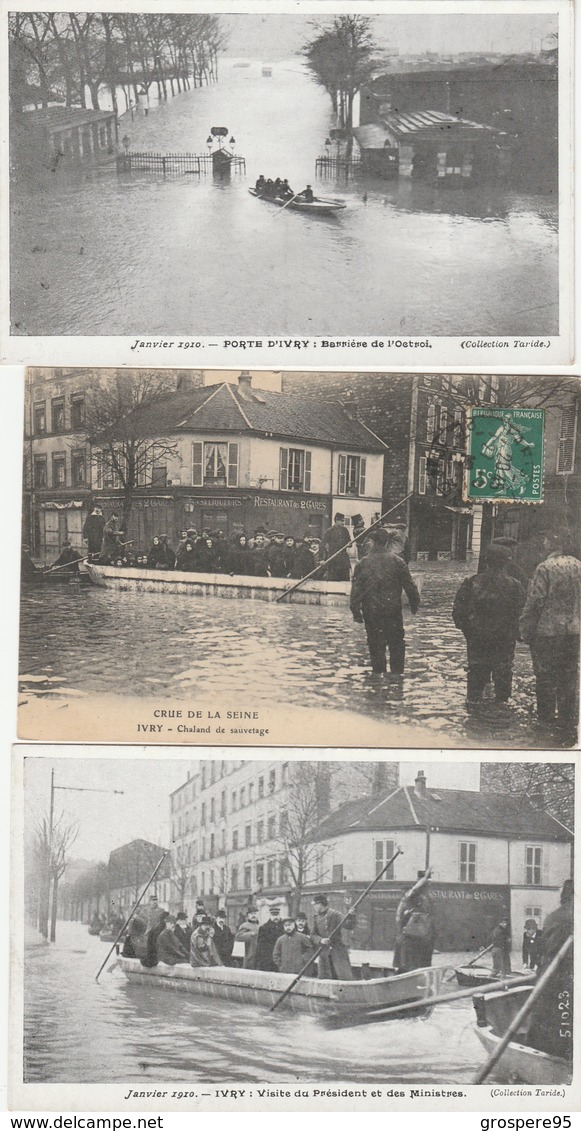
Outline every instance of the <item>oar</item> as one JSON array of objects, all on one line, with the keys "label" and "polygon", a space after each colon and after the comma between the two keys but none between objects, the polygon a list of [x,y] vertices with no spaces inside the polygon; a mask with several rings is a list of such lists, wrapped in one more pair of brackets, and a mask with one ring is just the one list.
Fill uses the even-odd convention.
[{"label": "oar", "polygon": [[124,923],[98,971],[95,977],[97,982],[105,966],[140,904],[163,863],[165,859],[169,854],[169,850],[162,855],[133,908]]},{"label": "oar", "polygon": [[[471,961],[465,964],[465,968],[472,967],[478,960],[481,957],[492,949],[493,944],[490,944],[479,952]],[[448,976],[443,980],[447,981],[451,981],[452,977]],[[455,970],[453,970],[451,975],[455,976]]]},{"label": "oar", "polygon": [[359,534],[354,537],[346,544],[314,569],[289,588],[284,590],[276,599],[274,603],[278,603],[297,589],[342,553],[350,546],[356,543],[362,538],[368,536],[370,530],[381,523],[387,516],[397,509],[411,497],[414,492],[411,492],[405,497],[383,514],[374,522],[367,527]]},{"label": "oar", "polygon": [[473,966],[478,960],[480,958],[485,954],[491,950],[494,944],[491,943],[486,947],[479,952],[470,962],[466,964],[467,968]]},{"label": "oar", "polygon": [[88,554],[86,557],[79,558],[74,561],[70,562],[57,566],[56,565],[48,568],[44,570],[44,574],[55,572],[62,569],[69,568],[73,565],[78,565],[88,560],[89,556]]},{"label": "oar", "polygon": [[279,214],[295,200],[302,194],[299,192],[291,197],[280,209],[278,214],[275,214],[275,220]]},{"label": "oar", "polygon": [[[341,919],[328,937],[329,942],[342,927],[345,921],[356,909],[362,901],[387,871],[398,857],[404,853],[399,847],[393,856],[369,884],[364,891],[352,906]],[[285,990],[276,1000],[270,1008],[270,1012],[274,1011],[290,993],[328,944],[328,943],[318,947]]]},{"label": "oar", "polygon": [[484,1066],[473,1080],[475,1084],[483,1083],[504,1052],[512,1037],[516,1034],[551,978],[558,968],[573,944],[573,936],[570,935],[536,983],[531,994],[513,1019],[503,1037]]},{"label": "oar", "polygon": [[[399,1016],[405,1012],[416,1012],[425,1008],[470,997],[478,993],[494,990],[501,990],[530,984],[535,975],[531,973],[521,979],[511,978],[486,983],[480,986],[465,988],[454,993],[419,999],[392,1006],[363,1010],[354,1009],[352,1018],[345,1017],[344,1026],[351,1025],[363,1024],[373,1021],[379,1021],[388,1020],[395,1015]],[[344,1019],[339,1018],[339,1024]]]}]

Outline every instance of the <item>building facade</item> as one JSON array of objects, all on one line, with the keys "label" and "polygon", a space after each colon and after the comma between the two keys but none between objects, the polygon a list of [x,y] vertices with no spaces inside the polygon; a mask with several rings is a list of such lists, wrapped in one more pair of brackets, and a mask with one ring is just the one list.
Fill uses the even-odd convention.
[{"label": "building facade", "polygon": [[141,839],[136,839],[110,852],[108,863],[109,901],[110,914],[127,915],[136,902],[164,853],[168,853],[148,891],[148,897],[155,894],[162,903],[167,904],[171,896],[171,857],[167,850],[151,842]]},{"label": "building facade", "polygon": [[[221,531],[229,537],[239,532],[279,530],[299,538],[307,534],[322,537],[337,510],[370,523],[380,514],[385,444],[331,396],[314,404],[308,398],[253,388],[250,374],[241,374],[237,384],[205,385],[203,372],[176,373],[175,391],[148,408],[138,409],[137,469],[131,487],[128,534],[135,546],[146,550],[155,534],[167,534],[172,542],[186,529]],[[105,446],[98,434],[88,435],[88,417],[94,418],[95,393],[89,371],[32,371],[28,377],[25,446],[25,538],[39,554],[56,554],[66,537],[81,550],[83,524],[91,505],[101,503],[105,514],[125,511],[128,495],[112,456],[124,459],[124,444]],[[100,375],[102,386],[121,379],[113,370]]]},{"label": "building facade", "polygon": [[[225,906],[233,927],[249,906],[257,906],[265,916],[268,905],[276,900],[288,912],[299,900],[298,886],[306,882],[308,870],[319,874],[321,882],[331,877],[318,864],[322,850],[309,839],[310,830],[327,814],[340,807],[352,794],[380,795],[398,782],[398,764],[388,762],[370,763],[207,760],[193,764],[188,777],[170,796],[170,827],[173,861],[172,907],[192,907],[196,898],[203,899],[208,910],[214,911]],[[291,848],[290,842],[296,840],[299,848]]]},{"label": "building facade", "polygon": [[419,770],[413,787],[403,785],[374,803],[368,798],[352,801],[327,818],[317,830],[317,838],[325,847],[321,867],[333,880],[325,886],[338,907],[352,902],[399,847],[403,852],[360,910],[353,938],[354,945],[374,949],[394,946],[395,915],[401,895],[415,883],[419,871],[429,866],[433,869],[430,890],[433,901],[437,950],[477,950],[489,944],[492,930],[505,912],[510,918],[515,948],[520,944],[526,918],[535,918],[541,928],[545,917],[558,906],[561,884],[570,876],[572,833],[548,813],[537,809],[519,795],[429,788],[424,772]]}]

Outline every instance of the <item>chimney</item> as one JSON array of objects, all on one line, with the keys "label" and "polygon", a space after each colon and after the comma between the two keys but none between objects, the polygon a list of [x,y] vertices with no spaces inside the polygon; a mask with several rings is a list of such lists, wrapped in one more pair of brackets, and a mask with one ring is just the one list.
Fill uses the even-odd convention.
[{"label": "chimney", "polygon": [[178,373],[176,380],[176,392],[187,392],[204,386],[204,370],[186,370]]},{"label": "chimney", "polygon": [[349,416],[354,419],[358,419],[358,403],[353,393],[349,393],[346,399],[341,405]]},{"label": "chimney", "polygon": [[415,791],[416,795],[420,798],[426,798],[426,779],[424,771],[419,770],[415,779]]},{"label": "chimney", "polygon": [[242,371],[238,378],[238,384],[239,394],[242,399],[251,399],[252,379],[250,373],[247,371]]}]

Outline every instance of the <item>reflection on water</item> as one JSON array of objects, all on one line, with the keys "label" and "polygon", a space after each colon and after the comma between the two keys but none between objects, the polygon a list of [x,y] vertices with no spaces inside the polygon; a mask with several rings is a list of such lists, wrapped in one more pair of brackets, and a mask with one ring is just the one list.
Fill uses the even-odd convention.
[{"label": "reflection on water", "polygon": [[259,63],[242,70],[225,61],[217,86],[190,91],[121,126],[135,150],[204,152],[208,127],[220,120],[236,133],[236,150],[247,158],[247,179],[234,175],[230,183],[215,183],[211,177],[187,175],[162,179],[149,174],[117,175],[112,167],[13,196],[12,257],[12,317],[16,333],[105,335],[331,335],[546,334],[558,331],[556,202],[493,185],[454,190],[399,182],[325,183],[324,191],[340,193],[349,209],[327,222],[256,201],[246,191],[259,174],[287,176],[296,190],[314,179],[314,164],[332,124],[329,100],[294,61],[277,65],[271,80],[261,78]]},{"label": "reflection on water", "polygon": [[484,703],[470,714],[465,707],[465,640],[451,620],[451,605],[461,577],[451,569],[425,573],[421,608],[415,619],[407,615],[407,652],[405,680],[371,674],[364,629],[353,622],[348,609],[117,591],[87,587],[76,582],[40,593],[36,586],[23,591],[21,638],[21,684],[28,700],[36,696],[124,695],[187,700],[190,704],[226,702],[243,707],[288,706],[349,711],[401,725],[418,724],[432,731],[434,745],[450,743],[471,746],[542,746],[550,741],[546,734],[540,734],[533,715],[533,676],[528,647],[517,646],[513,700],[509,706]]},{"label": "reflection on water", "polygon": [[59,923],[57,943],[50,948],[37,948],[25,956],[25,1080],[64,1082],[141,1082],[150,1087],[157,1081],[316,1081],[468,1083],[483,1060],[483,1051],[473,1031],[473,1006],[465,1000],[439,1008],[428,1020],[409,1020],[334,1031],[326,1030],[315,1017],[278,1013],[218,1000],[170,993],[161,989],[128,984],[120,969],[103,973],[98,984],[94,976],[107,952],[104,944],[78,923]]}]

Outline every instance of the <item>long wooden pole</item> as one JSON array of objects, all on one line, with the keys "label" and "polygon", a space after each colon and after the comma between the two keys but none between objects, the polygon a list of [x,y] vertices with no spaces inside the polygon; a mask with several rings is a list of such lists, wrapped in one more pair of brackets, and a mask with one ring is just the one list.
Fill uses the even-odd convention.
[{"label": "long wooden pole", "polygon": [[126,919],[110,949],[106,957],[95,976],[95,980],[98,981],[101,973],[131,920],[142,901],[146,893],[166,858],[170,854],[168,849],[161,857],[129,915]]},{"label": "long wooden pole", "polygon": [[[362,901],[387,871],[398,857],[404,853],[399,847],[392,857],[370,883],[352,906],[344,915],[328,937],[330,941],[341,928],[346,919],[353,913]],[[290,993],[312,964],[325,948],[324,944],[320,944],[291,983],[270,1008],[270,1012],[274,1011]]]},{"label": "long wooden pole", "polygon": [[61,565],[49,567],[48,569],[44,570],[45,574],[51,573],[63,569],[70,568],[71,566],[78,565],[88,560],[89,555],[86,556]]},{"label": "long wooden pole", "polygon": [[278,603],[297,589],[322,569],[322,567],[327,565],[342,553],[350,546],[356,543],[362,538],[368,536],[370,530],[379,525],[386,517],[405,503],[414,493],[410,492],[396,504],[383,514],[368,527],[367,527],[359,534],[354,537],[347,543],[323,562],[318,565],[308,574],[293,585],[281,593],[276,599],[274,603]]},{"label": "long wooden pole", "polygon": [[490,944],[480,951],[470,962],[466,964],[467,968],[473,966],[478,960],[480,958],[485,954],[491,950],[494,944]]},{"label": "long wooden pole", "polygon": [[468,998],[478,993],[513,988],[523,985],[529,985],[534,978],[533,972],[520,978],[507,978],[460,990],[454,993],[419,999],[392,1006],[373,1008],[354,1008],[351,1021],[345,1016],[344,1026],[368,1023],[372,1021],[388,1020],[395,1015],[399,1016],[405,1012],[412,1012],[437,1005]]},{"label": "long wooden pole", "polygon": [[513,1019],[498,1045],[483,1067],[474,1079],[475,1084],[483,1083],[504,1052],[512,1037],[516,1034],[553,975],[558,968],[573,944],[573,936],[570,935],[536,983],[530,996]]},{"label": "long wooden pole", "polygon": [[301,194],[297,193],[292,196],[280,209],[278,214],[275,214],[275,220],[278,215],[296,199]]}]

